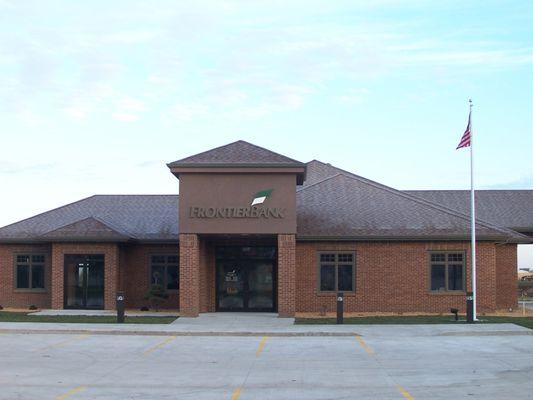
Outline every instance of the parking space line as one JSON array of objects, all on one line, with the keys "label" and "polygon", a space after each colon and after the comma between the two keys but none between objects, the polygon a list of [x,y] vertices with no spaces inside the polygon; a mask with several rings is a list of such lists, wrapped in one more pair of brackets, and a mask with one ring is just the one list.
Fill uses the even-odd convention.
[{"label": "parking space line", "polygon": [[411,396],[409,392],[408,392],[402,387],[398,385],[397,386],[397,387],[400,392],[404,397],[407,400],[414,400],[414,397]]},{"label": "parking space line", "polygon": [[263,350],[266,344],[268,337],[266,336],[264,337],[263,337],[259,344],[258,349],[256,351],[256,357],[259,357]]},{"label": "parking space line", "polygon": [[239,397],[241,392],[241,388],[239,387],[235,389],[231,397],[231,400],[238,400]]},{"label": "parking space line", "polygon": [[374,350],[366,344],[366,342],[360,336],[356,336],[356,339],[364,350],[370,355],[374,355]]},{"label": "parking space line", "polygon": [[55,400],[64,400],[73,395],[77,393],[86,389],[88,387],[84,386],[79,386],[69,391],[62,395],[56,397]]},{"label": "parking space line", "polygon": [[88,333],[85,334],[77,335],[74,337],[60,342],[36,349],[33,351],[42,351],[50,349],[63,347],[75,341],[77,341],[88,337],[91,335]]},{"label": "parking space line", "polygon": [[177,336],[171,336],[160,342],[154,346],[146,350],[143,354],[144,354],[145,357],[160,347],[164,345],[177,338]]}]

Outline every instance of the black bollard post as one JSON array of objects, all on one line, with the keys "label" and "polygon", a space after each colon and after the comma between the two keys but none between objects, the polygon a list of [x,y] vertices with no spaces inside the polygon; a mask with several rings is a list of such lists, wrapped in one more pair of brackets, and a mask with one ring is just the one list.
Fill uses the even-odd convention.
[{"label": "black bollard post", "polygon": [[125,319],[125,311],[124,296],[124,292],[120,291],[116,293],[116,301],[117,319],[117,323],[124,323]]},{"label": "black bollard post", "polygon": [[467,305],[466,303],[467,317],[467,323],[472,323],[474,322],[473,315],[473,292],[468,292],[466,293],[466,297]]},{"label": "black bollard post", "polygon": [[343,324],[343,292],[338,292],[337,295],[337,319],[336,323],[339,324]]}]

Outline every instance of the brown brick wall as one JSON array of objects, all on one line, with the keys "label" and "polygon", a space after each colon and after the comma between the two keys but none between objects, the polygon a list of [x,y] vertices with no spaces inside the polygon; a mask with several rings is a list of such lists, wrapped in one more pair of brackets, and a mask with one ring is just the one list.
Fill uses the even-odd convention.
[{"label": "brown brick wall", "polygon": [[[179,243],[173,244],[130,244],[121,246],[120,252],[121,256],[120,270],[121,280],[120,288],[125,291],[126,308],[140,308],[144,306],[150,307],[149,301],[144,299],[150,287],[150,257],[153,255],[179,255]],[[163,309],[179,309],[179,291],[167,291],[169,298],[159,307]]]},{"label": "brown brick wall", "polygon": [[117,244],[97,243],[54,243],[52,246],[52,263],[51,268],[52,272],[51,283],[52,292],[51,301],[51,307],[55,309],[62,309],[64,305],[64,256],[67,254],[103,254],[105,258],[104,274],[104,309],[115,309],[116,303],[115,297],[119,278],[119,248]]},{"label": "brown brick wall", "polygon": [[[51,246],[45,244],[41,245],[19,244],[0,244],[0,305],[3,307],[28,308],[31,304],[39,308],[51,308]],[[15,253],[37,253],[45,255],[45,287],[44,291],[38,291],[23,289],[15,289]]]},{"label": "brown brick wall", "polygon": [[[85,243],[81,244],[66,243],[49,245],[0,244],[0,305],[7,307],[27,307],[31,304],[41,308],[63,308],[63,267],[65,254],[105,254],[105,309],[115,309],[115,288],[122,288],[126,294],[126,307],[137,308],[147,304],[144,298],[149,286],[150,254],[180,254],[180,293],[172,293],[162,308],[178,308],[181,300],[183,315],[196,315],[200,312],[211,312],[215,310],[215,245],[244,245],[253,241],[211,241],[188,234],[180,236],[181,244],[127,245]],[[464,312],[465,298],[463,294],[433,294],[429,292],[428,250],[461,250],[467,253],[467,283],[470,288],[470,242],[295,242],[294,235],[278,235],[278,311],[281,316],[289,316],[297,312],[335,312],[335,295],[317,293],[318,278],[317,251],[342,250],[356,251],[356,294],[346,294],[345,312],[449,312],[449,308],[456,307]],[[517,307],[516,284],[516,244],[498,245],[481,241],[478,245],[478,308],[480,312]],[[14,289],[14,256],[15,252],[42,252],[46,254],[45,292],[18,291]]]},{"label": "brown brick wall", "polygon": [[200,312],[215,312],[216,293],[215,280],[216,282],[215,271],[215,249],[213,245],[209,243],[204,239],[200,239]]},{"label": "brown brick wall", "polygon": [[[336,295],[318,293],[318,266],[317,251],[343,250],[356,252],[356,294],[345,294],[345,312],[439,312],[448,313],[451,307],[456,307],[465,312],[465,294],[442,293],[434,294],[429,292],[429,250],[457,250],[466,251],[467,259],[467,283],[470,279],[470,247],[469,242],[298,242],[296,248],[297,291],[296,311],[313,313],[334,312],[336,308]],[[477,243],[477,258],[478,308],[479,312],[495,310],[496,306],[496,252],[494,243]]]},{"label": "brown brick wall", "polygon": [[515,310],[518,306],[517,285],[517,244],[507,244],[505,245],[496,245],[496,268],[497,278],[496,287],[497,291],[496,304],[497,309],[507,310],[511,308]]},{"label": "brown brick wall", "polygon": [[180,312],[181,316],[192,317],[198,316],[200,309],[200,240],[197,234],[179,234],[180,264]]},{"label": "brown brick wall", "polygon": [[[278,313],[280,317],[289,317],[294,316],[296,309],[296,295],[297,291],[296,278],[296,246],[295,235],[289,234],[278,235]],[[305,294],[303,298],[308,298]]]}]

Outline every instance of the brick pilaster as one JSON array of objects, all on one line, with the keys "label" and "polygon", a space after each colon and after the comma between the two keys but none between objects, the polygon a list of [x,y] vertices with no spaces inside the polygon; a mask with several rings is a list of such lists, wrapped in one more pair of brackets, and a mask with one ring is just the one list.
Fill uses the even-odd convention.
[{"label": "brick pilaster", "polygon": [[296,300],[296,242],[294,234],[282,234],[278,236],[278,312],[280,317],[291,317],[295,316]]},{"label": "brick pilaster", "polygon": [[200,243],[198,235],[194,234],[179,234],[180,258],[180,294],[180,315],[184,317],[198,317],[200,309]]}]

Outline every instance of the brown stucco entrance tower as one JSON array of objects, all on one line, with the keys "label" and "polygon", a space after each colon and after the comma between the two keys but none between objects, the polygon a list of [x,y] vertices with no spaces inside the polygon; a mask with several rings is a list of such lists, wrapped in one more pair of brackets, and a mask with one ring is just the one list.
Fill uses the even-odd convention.
[{"label": "brown stucco entrance tower", "polygon": [[[267,302],[282,317],[289,317],[295,314],[296,270],[296,187],[305,181],[305,164],[243,141],[237,142],[167,164],[171,171],[179,180],[180,312],[182,316],[195,317],[200,313],[221,310],[250,310],[259,309]],[[271,299],[250,300],[252,290],[246,280],[253,276],[266,281],[273,280],[269,286],[272,290]],[[268,254],[274,254],[271,264],[257,261]],[[221,261],[223,256],[229,262],[225,264]],[[270,275],[265,275],[262,270],[268,270]]]}]

